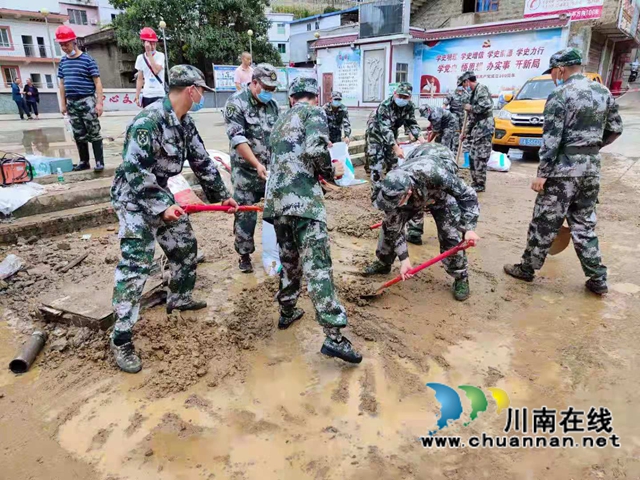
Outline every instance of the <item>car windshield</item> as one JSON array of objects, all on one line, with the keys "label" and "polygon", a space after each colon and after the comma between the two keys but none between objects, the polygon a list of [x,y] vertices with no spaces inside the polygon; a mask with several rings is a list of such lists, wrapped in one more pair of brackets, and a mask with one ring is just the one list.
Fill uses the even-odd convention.
[{"label": "car windshield", "polygon": [[551,79],[547,80],[540,80],[530,81],[525,84],[518,94],[516,100],[538,100],[542,99],[546,100],[555,87],[554,82]]}]

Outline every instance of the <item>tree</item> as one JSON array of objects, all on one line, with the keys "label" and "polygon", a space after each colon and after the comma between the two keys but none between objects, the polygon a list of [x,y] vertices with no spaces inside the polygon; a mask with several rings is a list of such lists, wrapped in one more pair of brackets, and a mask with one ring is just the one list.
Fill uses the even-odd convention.
[{"label": "tree", "polygon": [[264,10],[269,0],[111,0],[111,4],[116,8],[123,9],[124,13],[114,19],[113,24],[118,45],[129,52],[137,54],[144,50],[138,32],[147,25],[155,29],[160,39],[159,48],[163,45],[158,27],[160,20],[166,21],[167,46],[171,65],[186,63],[194,65],[206,72],[211,72],[211,63],[222,64],[238,64],[240,54],[249,48],[248,30],[254,30],[252,42],[255,63],[265,62],[276,64],[280,64],[280,55],[268,41],[267,34],[269,23],[264,14]]}]

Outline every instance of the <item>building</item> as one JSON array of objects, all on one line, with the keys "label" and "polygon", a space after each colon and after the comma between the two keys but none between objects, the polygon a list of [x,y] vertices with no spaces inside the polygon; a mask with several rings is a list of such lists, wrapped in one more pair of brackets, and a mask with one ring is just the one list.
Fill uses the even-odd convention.
[{"label": "building", "polygon": [[109,0],[96,0],[98,4],[99,20],[99,25],[104,26],[110,24],[113,20],[121,11],[121,10],[115,8],[111,5]]},{"label": "building", "polygon": [[100,29],[100,20],[98,0],[66,0],[59,2],[59,11],[69,17],[68,24],[71,26],[78,37],[82,37],[94,33]]},{"label": "building", "polygon": [[295,20],[290,23],[290,51],[289,62],[297,66],[313,66],[316,58],[312,45],[320,36],[331,36],[356,31],[358,23],[358,6],[353,8],[325,14],[320,14]]},{"label": "building", "polygon": [[93,57],[99,66],[101,79],[104,88],[114,89],[131,88],[135,88],[134,74],[136,73],[135,66],[136,56],[126,52],[119,48],[116,42],[114,29],[107,28],[79,39],[79,46]]},{"label": "building", "polygon": [[24,2],[16,9],[16,1],[0,0],[0,69],[2,73],[2,82],[0,86],[0,113],[17,113],[17,108],[11,98],[11,84],[17,77],[24,81],[29,77],[40,90],[40,111],[51,112],[59,111],[57,96],[58,87],[56,73],[62,54],[59,47],[53,40],[55,29],[63,23],[68,21],[69,16],[59,13],[58,1],[39,0],[37,7],[30,2]]},{"label": "building", "polygon": [[280,54],[281,63],[285,65],[289,64],[290,58],[290,25],[294,18],[294,15],[289,13],[267,13],[266,16],[270,23],[270,26],[268,32],[268,40]]}]

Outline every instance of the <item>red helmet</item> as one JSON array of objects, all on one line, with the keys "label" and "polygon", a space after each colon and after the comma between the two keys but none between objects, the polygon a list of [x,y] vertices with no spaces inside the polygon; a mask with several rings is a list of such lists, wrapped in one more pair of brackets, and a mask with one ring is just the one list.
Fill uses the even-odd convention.
[{"label": "red helmet", "polygon": [[158,38],[156,33],[152,28],[148,27],[144,27],[140,32],[140,39],[144,41],[157,42],[158,42]]},{"label": "red helmet", "polygon": [[77,38],[75,33],[70,27],[65,25],[61,25],[56,29],[55,34],[55,38],[56,42],[60,43],[64,43],[75,40]]}]

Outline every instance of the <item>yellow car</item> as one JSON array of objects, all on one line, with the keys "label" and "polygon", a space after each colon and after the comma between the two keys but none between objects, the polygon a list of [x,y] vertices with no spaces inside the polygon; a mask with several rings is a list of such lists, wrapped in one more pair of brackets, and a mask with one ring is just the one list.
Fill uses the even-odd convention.
[{"label": "yellow car", "polygon": [[[551,75],[541,75],[529,79],[513,98],[514,94],[505,94],[504,99],[507,103],[502,109],[495,113],[495,131],[493,139],[493,150],[501,152],[508,153],[509,148],[516,148],[527,152],[536,151],[542,146],[542,135],[544,118],[543,114],[546,101],[549,95],[555,88]],[[586,73],[585,75],[592,80],[602,83],[601,75],[594,73]]]}]

